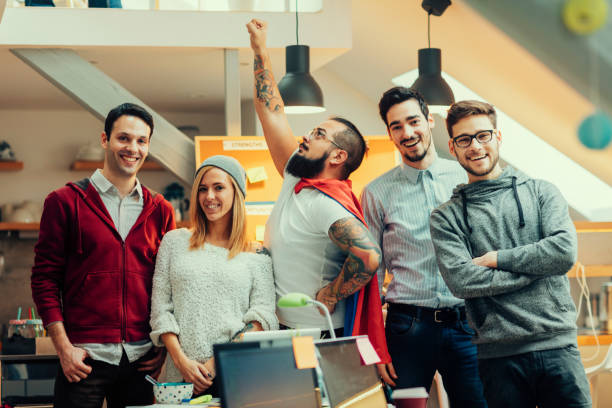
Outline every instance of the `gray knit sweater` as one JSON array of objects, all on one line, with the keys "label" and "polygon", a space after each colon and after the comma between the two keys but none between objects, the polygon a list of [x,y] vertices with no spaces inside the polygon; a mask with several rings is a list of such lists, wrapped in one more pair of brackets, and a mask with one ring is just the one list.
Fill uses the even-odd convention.
[{"label": "gray knit sweater", "polygon": [[[243,252],[228,261],[228,249],[208,244],[197,250],[188,250],[191,232],[184,228],[168,232],[163,238],[157,256],[153,285],[151,312],[151,339],[156,346],[164,346],[160,338],[161,334],[169,332],[177,334],[181,347],[189,359],[204,362],[213,356],[212,344],[227,342],[250,321],[258,321],[266,331],[278,329],[278,321],[275,314],[275,292],[271,258],[266,255]],[[168,354],[165,381],[180,381],[182,377]]]},{"label": "gray knit sweater", "polygon": [[[575,307],[569,292],[569,282],[566,274],[576,260],[577,252],[576,232],[568,213],[567,203],[555,186],[545,181],[532,179],[508,166],[498,179],[457,186],[450,200],[433,211],[430,220],[431,234],[441,274],[453,294],[465,300],[468,320],[475,333],[473,340],[477,345],[479,358],[495,358],[539,350],[553,349],[576,343]],[[474,265],[471,259],[498,250],[498,269]]]}]

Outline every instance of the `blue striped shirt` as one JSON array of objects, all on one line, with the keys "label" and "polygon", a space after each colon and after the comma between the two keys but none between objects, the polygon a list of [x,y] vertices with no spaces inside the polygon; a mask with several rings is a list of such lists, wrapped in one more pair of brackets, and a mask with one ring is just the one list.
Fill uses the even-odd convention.
[{"label": "blue striped shirt", "polygon": [[406,304],[433,308],[450,307],[464,302],[453,296],[440,275],[430,234],[429,221],[431,211],[449,199],[455,186],[467,182],[467,175],[457,162],[437,157],[430,167],[425,170],[416,169],[402,163],[369,183],[362,192],[361,201],[368,226],[383,252],[383,259],[377,272],[378,276],[379,288],[382,288],[385,269],[394,276],[388,288],[386,298],[388,302]]}]

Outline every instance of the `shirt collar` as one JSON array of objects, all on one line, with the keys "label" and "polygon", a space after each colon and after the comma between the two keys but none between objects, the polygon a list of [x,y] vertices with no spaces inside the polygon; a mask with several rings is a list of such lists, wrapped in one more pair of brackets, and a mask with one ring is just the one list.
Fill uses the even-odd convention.
[{"label": "shirt collar", "polygon": [[[118,191],[116,187],[103,175],[100,169],[96,169],[90,178],[91,182],[93,183],[95,188],[101,193],[108,193],[110,192],[118,195]],[[138,179],[136,179],[136,184],[134,188],[127,196],[135,196],[136,198],[141,199],[143,195],[142,192],[142,187]]]},{"label": "shirt collar", "polygon": [[441,174],[443,169],[442,170],[441,162],[437,156],[434,161],[427,169],[423,170],[417,169],[412,167],[408,165],[402,160],[400,163],[401,170],[403,174],[407,177],[409,181],[413,184],[417,183],[417,182],[424,172],[426,174],[428,173],[434,178]]}]

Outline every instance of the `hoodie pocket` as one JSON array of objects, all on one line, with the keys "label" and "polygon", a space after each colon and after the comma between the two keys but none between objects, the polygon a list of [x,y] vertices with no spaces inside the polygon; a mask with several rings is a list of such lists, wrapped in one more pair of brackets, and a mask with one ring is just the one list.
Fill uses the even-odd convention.
[{"label": "hoodie pocket", "polygon": [[88,273],[77,294],[65,300],[64,312],[66,323],[70,326],[92,327],[99,326],[118,326],[120,323],[121,295],[121,273],[114,271]]},{"label": "hoodie pocket", "polygon": [[546,279],[546,287],[549,294],[555,306],[559,311],[564,312],[568,311],[570,309],[570,305],[566,302],[562,301],[569,299],[569,292],[562,277],[551,277]]}]

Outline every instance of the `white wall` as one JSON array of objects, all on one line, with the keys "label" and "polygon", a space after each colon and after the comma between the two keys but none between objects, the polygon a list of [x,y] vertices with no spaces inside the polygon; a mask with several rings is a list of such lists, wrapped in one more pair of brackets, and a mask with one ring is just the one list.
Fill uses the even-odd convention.
[{"label": "white wall", "polygon": [[[353,122],[364,135],[386,135],[385,125],[379,117],[377,101],[373,101],[352,87],[339,76],[330,70],[323,68],[313,72],[313,76],[323,91],[326,111],[318,114],[298,115],[289,115],[289,121],[295,135],[304,135],[314,128],[317,124],[322,122],[331,116],[341,116]],[[389,81],[389,88],[394,85]]]},{"label": "white wall", "polygon": [[[43,110],[0,110],[0,140],[7,140],[12,147],[18,159],[24,162],[24,169],[16,172],[0,172],[0,204],[20,202],[27,199],[42,203],[48,193],[70,181],[75,181],[90,175],[90,171],[70,171],[69,168],[80,146],[91,141],[97,142],[103,129],[103,123],[84,110],[57,111]],[[184,125],[197,125],[200,129],[200,134],[223,135],[225,126],[223,113],[167,113],[161,113],[171,122],[177,126]],[[139,175],[141,182],[160,193],[166,185],[178,180],[166,171],[142,172]],[[154,133],[153,137],[160,137]]]}]

